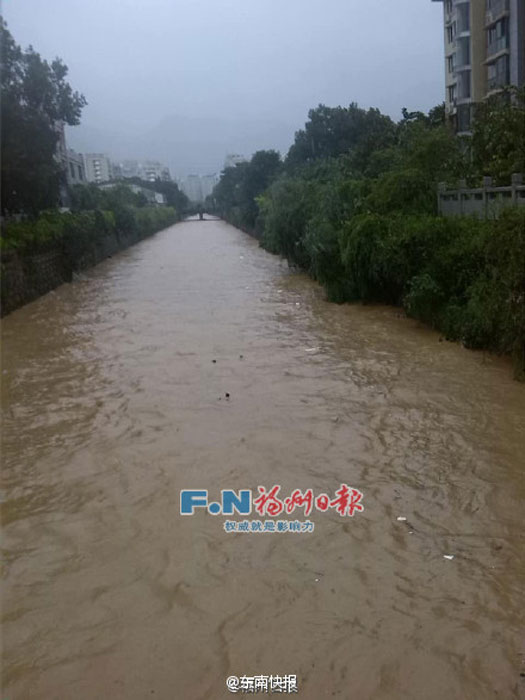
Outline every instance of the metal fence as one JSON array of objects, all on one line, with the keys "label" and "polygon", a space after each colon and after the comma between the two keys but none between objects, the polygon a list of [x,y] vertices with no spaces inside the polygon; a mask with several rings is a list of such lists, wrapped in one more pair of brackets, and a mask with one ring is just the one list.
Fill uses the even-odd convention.
[{"label": "metal fence", "polygon": [[512,184],[507,187],[493,187],[491,178],[484,178],[482,188],[467,188],[465,182],[460,182],[457,189],[448,189],[444,183],[440,184],[438,191],[438,211],[441,216],[465,216],[472,215],[482,218],[497,218],[503,209],[510,206],[525,206],[525,187],[523,183],[523,176],[515,173],[512,177]]}]

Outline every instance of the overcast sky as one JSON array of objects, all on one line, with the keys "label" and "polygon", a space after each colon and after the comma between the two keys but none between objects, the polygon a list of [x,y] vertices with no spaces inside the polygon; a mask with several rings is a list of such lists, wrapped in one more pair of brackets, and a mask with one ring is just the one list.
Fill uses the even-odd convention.
[{"label": "overcast sky", "polygon": [[442,28],[442,4],[425,0],[3,0],[3,14],[15,39],[23,48],[30,44],[48,60],[60,55],[69,67],[70,84],[85,95],[89,104],[83,113],[82,124],[68,135],[72,145],[83,150],[108,150],[113,157],[147,157],[146,149],[152,150],[151,157],[163,159],[179,174],[221,168],[224,151],[254,150],[273,146],[284,151],[307,118],[308,109],[322,103],[333,106],[357,102],[364,107],[375,106],[397,119],[402,108],[427,110],[444,99]]}]

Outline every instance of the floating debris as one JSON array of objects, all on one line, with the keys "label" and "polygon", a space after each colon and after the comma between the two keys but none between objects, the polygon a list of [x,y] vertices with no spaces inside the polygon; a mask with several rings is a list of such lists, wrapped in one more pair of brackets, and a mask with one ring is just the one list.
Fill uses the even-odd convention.
[{"label": "floating debris", "polygon": [[398,516],[397,519],[397,521],[406,521],[407,519],[406,517],[402,516]]},{"label": "floating debris", "polygon": [[452,560],[454,559],[454,555],[443,555],[443,559],[444,558],[448,560]]},{"label": "floating debris", "polygon": [[306,347],[305,352],[316,352],[320,349],[318,347],[314,347],[312,348],[307,348]]}]

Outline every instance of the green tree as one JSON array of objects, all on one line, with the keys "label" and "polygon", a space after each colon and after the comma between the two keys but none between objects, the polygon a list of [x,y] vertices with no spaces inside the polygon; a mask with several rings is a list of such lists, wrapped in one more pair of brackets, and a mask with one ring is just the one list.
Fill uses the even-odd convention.
[{"label": "green tree", "polygon": [[510,87],[477,106],[472,135],[472,158],[475,169],[478,176],[489,175],[495,178],[498,183],[507,186],[513,173],[525,173],[525,88],[518,89],[514,87]]},{"label": "green tree", "polygon": [[337,157],[343,154],[353,154],[354,168],[364,171],[373,152],[379,148],[384,148],[393,143],[395,135],[395,126],[391,119],[376,109],[365,110],[352,103],[348,108],[338,107],[332,108],[321,104],[315,109],[310,110],[308,115],[309,119],[304,128],[296,133],[294,143],[289,150],[286,160],[286,164],[288,168],[323,158]]},{"label": "green tree", "polygon": [[255,153],[246,167],[241,171],[243,175],[241,185],[239,189],[240,209],[240,214],[244,227],[251,229],[254,228],[259,211],[256,198],[264,192],[275,178],[281,167],[280,154],[274,150],[266,151],[262,150]]},{"label": "green tree", "polygon": [[181,216],[188,212],[190,203],[188,197],[183,193],[175,182],[162,180],[158,178],[153,182],[134,177],[125,180],[123,184],[130,182],[162,194],[165,196],[167,206],[174,207],[177,212]]},{"label": "green tree", "polygon": [[216,204],[217,211],[220,216],[231,219],[235,219],[234,223],[242,226],[239,215],[239,208],[242,201],[241,192],[241,188],[247,166],[247,163],[240,163],[232,167],[225,168],[221,175],[221,179],[214,189],[213,194]]},{"label": "green tree", "polygon": [[74,125],[79,123],[82,110],[86,103],[85,97],[74,91],[66,80],[68,69],[58,57],[50,64],[30,47],[24,52],[15,42],[4,21],[0,18],[1,70],[1,141],[2,213],[25,212],[34,214],[43,209],[55,206],[58,200],[60,182],[62,177],[62,167],[56,155],[62,124]]}]

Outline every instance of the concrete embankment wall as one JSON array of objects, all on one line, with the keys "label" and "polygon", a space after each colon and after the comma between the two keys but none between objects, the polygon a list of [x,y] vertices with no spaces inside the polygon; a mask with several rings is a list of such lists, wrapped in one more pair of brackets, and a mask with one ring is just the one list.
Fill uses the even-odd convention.
[{"label": "concrete embankment wall", "polygon": [[73,273],[94,266],[106,258],[132,245],[147,236],[134,234],[130,235],[114,232],[90,243],[77,247],[69,245],[65,242],[40,247],[34,250],[21,253],[14,251],[7,252],[2,255],[1,266],[1,317],[67,282],[71,282]]}]

